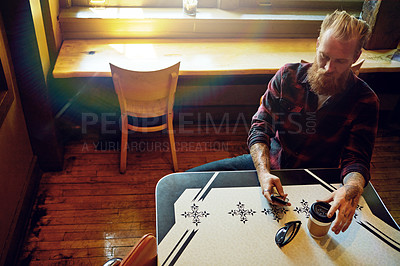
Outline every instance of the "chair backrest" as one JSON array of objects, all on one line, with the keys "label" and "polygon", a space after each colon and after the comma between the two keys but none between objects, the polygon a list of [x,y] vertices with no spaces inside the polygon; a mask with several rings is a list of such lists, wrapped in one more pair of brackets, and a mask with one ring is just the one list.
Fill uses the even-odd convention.
[{"label": "chair backrest", "polygon": [[157,265],[157,245],[156,238],[151,234],[145,234],[135,245],[130,251],[123,259],[119,258],[113,258],[107,261],[103,266],[153,266]]},{"label": "chair backrest", "polygon": [[120,266],[148,266],[157,265],[157,244],[155,236],[151,234],[145,234],[140,240],[132,249],[123,259]]},{"label": "chair backrest", "polygon": [[180,62],[179,62],[171,66],[163,69],[152,71],[136,71],[120,68],[110,63],[111,72],[115,90],[118,96],[119,104],[120,102],[121,113],[145,118],[148,117],[155,117],[164,115],[168,113],[172,113],[172,111],[179,72]]}]

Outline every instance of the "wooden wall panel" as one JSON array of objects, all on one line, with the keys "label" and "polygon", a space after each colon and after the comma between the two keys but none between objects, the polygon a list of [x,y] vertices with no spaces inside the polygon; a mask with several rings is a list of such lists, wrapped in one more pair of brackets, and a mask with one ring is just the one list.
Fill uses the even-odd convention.
[{"label": "wooden wall panel", "polygon": [[16,235],[21,234],[23,239],[26,230],[27,220],[31,210],[30,208],[24,209],[23,203],[25,197],[29,194],[29,184],[31,180],[31,169],[34,164],[34,157],[29,138],[22,109],[12,63],[7,39],[3,25],[2,15],[0,15],[0,54],[2,69],[8,90],[13,96],[13,100],[10,104],[8,112],[4,114],[4,120],[0,125],[0,265],[15,265],[8,261],[14,259],[20,244],[19,239],[15,239]]},{"label": "wooden wall panel", "polygon": [[[33,151],[38,157],[39,164],[44,171],[54,170],[62,168],[63,158],[62,146],[59,142],[54,123],[54,117],[52,111],[46,82],[47,72],[50,67],[47,53],[47,58],[46,60],[47,47],[39,47],[46,44],[37,36],[34,22],[34,18],[40,19],[40,16],[32,14],[31,6],[29,0],[17,0],[1,5],[3,17],[9,43],[11,56],[13,62],[17,83],[19,90],[24,113]],[[42,54],[39,49],[43,49]]]}]

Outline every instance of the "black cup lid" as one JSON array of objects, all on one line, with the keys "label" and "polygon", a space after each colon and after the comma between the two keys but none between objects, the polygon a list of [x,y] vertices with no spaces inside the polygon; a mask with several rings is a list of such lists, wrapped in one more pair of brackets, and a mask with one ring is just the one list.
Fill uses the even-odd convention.
[{"label": "black cup lid", "polygon": [[327,214],[331,206],[329,203],[323,202],[316,202],[312,204],[310,209],[310,213],[314,219],[323,223],[329,223],[336,219],[336,214],[335,212],[331,218],[327,218]]}]

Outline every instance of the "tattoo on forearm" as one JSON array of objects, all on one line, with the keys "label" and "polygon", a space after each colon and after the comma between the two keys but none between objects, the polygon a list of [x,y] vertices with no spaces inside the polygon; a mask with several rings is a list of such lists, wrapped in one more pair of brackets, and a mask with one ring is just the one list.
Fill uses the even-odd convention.
[{"label": "tattoo on forearm", "polygon": [[268,148],[266,144],[258,143],[251,146],[250,151],[255,167],[257,170],[262,172],[269,171],[269,152]]},{"label": "tattoo on forearm", "polygon": [[263,162],[261,158],[263,157],[263,152],[261,148],[257,145],[256,145],[253,150],[254,150],[255,154],[259,156],[256,156],[256,161],[255,159],[256,166],[255,164],[256,168],[260,167],[264,168],[265,166],[265,162]]},{"label": "tattoo on forearm", "polygon": [[352,185],[344,185],[346,192],[345,198],[346,200],[351,202],[351,204],[353,207],[357,204],[356,200],[361,193],[360,189],[358,186]]}]

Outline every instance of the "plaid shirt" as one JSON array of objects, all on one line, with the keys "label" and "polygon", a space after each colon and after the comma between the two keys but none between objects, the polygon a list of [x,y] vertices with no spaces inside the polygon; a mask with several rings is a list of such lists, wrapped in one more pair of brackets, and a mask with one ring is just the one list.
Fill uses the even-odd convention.
[{"label": "plaid shirt", "polygon": [[348,84],[348,88],[345,92],[331,97],[318,109],[318,96],[310,90],[310,86],[307,80],[307,71],[311,64],[287,64],[278,71],[269,83],[266,92],[262,98],[262,103],[253,117],[248,139],[249,148],[256,143],[266,143],[270,148],[270,161],[272,169],[317,168],[331,168],[341,167],[341,178],[351,172],[360,172],[368,183],[370,178],[369,169],[378,123],[379,100],[377,96],[365,82],[353,75]]}]

